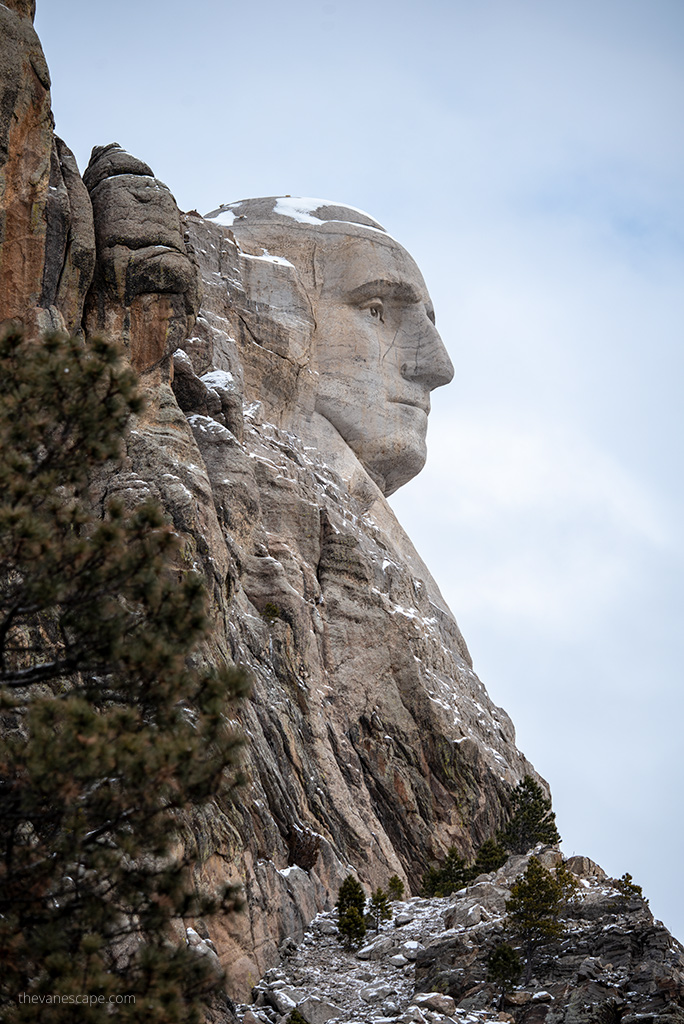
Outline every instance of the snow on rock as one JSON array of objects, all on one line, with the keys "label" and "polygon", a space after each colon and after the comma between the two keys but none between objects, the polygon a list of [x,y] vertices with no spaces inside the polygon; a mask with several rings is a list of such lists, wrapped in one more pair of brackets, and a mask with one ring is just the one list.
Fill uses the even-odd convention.
[{"label": "snow on rock", "polygon": [[[392,904],[393,917],[357,951],[344,949],[336,929],[336,912],[319,913],[298,948],[291,950],[279,968],[271,970],[253,991],[254,1005],[236,1008],[241,1024],[286,1024],[291,1001],[309,1024],[339,1020],[341,1024],[487,1024],[494,1021],[522,1024],[577,1024],[599,1019],[604,1007],[615,1000],[627,1024],[676,1024],[684,1007],[684,950],[650,914],[645,899],[626,897],[600,869],[588,875],[589,888],[580,885],[561,915],[567,934],[534,961],[534,979],[505,993],[505,1010],[500,1009],[501,991],[487,979],[489,954],[501,941],[516,942],[504,928],[505,913],[472,923],[468,910],[486,904],[488,892],[498,907],[509,894],[512,881],[526,869],[531,855],[511,857],[504,867],[447,898],[416,898]],[[548,860],[553,850],[539,847],[535,853]],[[444,927],[455,918],[467,922],[455,928]],[[413,952],[413,961],[403,951]]]}]

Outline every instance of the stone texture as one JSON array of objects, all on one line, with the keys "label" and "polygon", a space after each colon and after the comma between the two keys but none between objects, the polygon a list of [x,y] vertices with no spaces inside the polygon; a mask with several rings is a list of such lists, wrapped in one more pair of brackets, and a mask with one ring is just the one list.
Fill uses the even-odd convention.
[{"label": "stone texture", "polygon": [[29,19],[32,23],[35,16],[36,4],[36,0],[7,0],[7,3],[3,5],[11,11],[15,12],[22,17]]},{"label": "stone texture", "polygon": [[[284,936],[300,942],[308,919],[330,903],[351,862],[369,887],[384,884],[391,873],[417,885],[427,864],[454,842],[467,854],[500,823],[506,790],[532,768],[515,749],[513,729],[505,714],[492,706],[472,670],[466,645],[433,580],[354,451],[316,408],[315,384],[319,321],[308,270],[295,266],[296,253],[249,252],[231,228],[190,215],[185,224],[202,271],[204,300],[189,338],[173,353],[174,395],[152,388],[153,401],[130,441],[131,472],[162,500],[207,578],[217,625],[209,654],[246,663],[255,675],[253,697],[244,710],[251,788],[237,809],[218,809],[209,824],[204,879],[217,881],[226,877],[226,852],[232,851],[231,880],[244,884],[249,909],[238,922],[211,922],[211,934],[238,991],[273,962]],[[382,273],[388,273],[384,239],[380,259]],[[377,265],[365,263],[377,280]]]},{"label": "stone texture", "polygon": [[[292,296],[302,297],[290,279],[297,275],[306,293],[315,322],[315,337],[309,365],[316,377],[313,411],[302,400],[300,412],[309,413],[308,432],[320,434],[319,417],[348,445],[386,496],[420,472],[426,457],[425,441],[430,391],[451,381],[454,370],[434,324],[434,311],[423,279],[411,256],[369,216],[337,204],[277,197],[232,203],[207,216],[231,227],[232,236],[251,253],[245,282],[247,296],[298,316],[307,304],[301,301],[297,310]],[[304,331],[296,355],[304,359],[310,343]],[[292,355],[297,347],[290,340],[288,351]],[[299,435],[304,431],[300,416]]]},{"label": "stone texture", "polygon": [[[331,906],[342,878],[353,869],[368,889],[396,874],[416,889],[424,870],[454,844],[466,857],[502,823],[509,789],[534,770],[516,748],[512,722],[486,696],[452,613],[385,499],[423,467],[430,391],[450,381],[454,372],[438,335],[426,286],[412,258],[373,218],[339,204],[286,197],[242,201],[205,218],[181,215],[170,192],[146,163],[113,144],[95,149],[82,181],[69,148],[53,135],[48,70],[32,22],[32,0],[0,4],[0,320],[19,319],[33,332],[53,326],[122,340],[147,392],[147,406],[130,431],[126,463],[117,477],[100,482],[99,500],[117,494],[131,507],[149,494],[160,501],[181,538],[183,563],[204,575],[213,631],[197,657],[246,664],[254,676],[253,694],[240,713],[246,737],[248,786],[235,806],[216,803],[191,822],[204,885],[239,883],[246,894],[246,913],[222,920],[189,922],[188,940],[200,955],[219,958],[235,994],[245,994],[281,954],[296,962],[310,919]],[[577,942],[559,953],[563,977],[543,980],[550,999],[529,997],[525,1020],[580,1021],[579,1003],[631,985],[637,994],[627,1009],[668,1018],[669,1007],[681,1002],[680,953],[643,905],[600,890],[602,870],[584,857],[569,865],[584,881],[581,908],[570,912]],[[373,981],[376,963],[394,972],[392,984],[381,983],[368,1006],[394,1013],[409,961],[417,958],[420,986],[441,988],[468,1011],[486,997],[482,958],[500,929],[502,893],[527,862],[516,858],[458,898],[425,948],[418,938],[379,944],[380,959],[355,964],[357,986]],[[282,971],[256,990],[260,1024],[275,1019],[266,994],[281,1014],[306,999],[336,1007],[323,991],[289,985]],[[337,943],[329,917],[316,933],[322,943]],[[440,1012],[413,1008],[414,1019],[436,1021]],[[538,851],[549,868],[561,858],[557,850]],[[400,936],[419,935],[409,914]]]},{"label": "stone texture", "polygon": [[[448,921],[471,903],[476,890],[481,894],[483,884],[495,884],[493,872],[485,880],[447,898],[415,898],[392,905],[396,916],[410,909],[413,920],[404,927],[412,943],[421,950],[415,972],[388,950],[381,958],[362,962],[335,937],[327,935],[321,925],[335,921],[335,913],[320,914],[293,956],[279,969],[271,970],[255,991],[268,997],[270,990],[291,993],[299,1010],[309,997],[333,1003],[343,1024],[372,1024],[383,1018],[399,1019],[403,1024],[490,1024],[495,1021],[522,1024],[591,1024],[622,1019],[634,1024],[680,1024],[684,1016],[684,949],[651,916],[644,900],[624,900],[612,880],[593,875],[582,885],[565,911],[566,937],[536,955],[534,976],[528,985],[507,991],[505,1010],[500,1010],[500,990],[486,980],[488,956],[498,942],[516,940],[505,928],[505,912],[490,921],[444,930]],[[397,936],[392,920],[382,924],[379,938]],[[245,1024],[250,1024],[250,1009],[238,1005],[237,1016]]]},{"label": "stone texture", "polygon": [[357,958],[361,960],[375,960],[382,959],[395,945],[394,939],[389,936],[379,936],[358,950],[356,954]]},{"label": "stone texture", "polygon": [[580,856],[572,856],[565,862],[567,867],[572,873],[581,878],[597,878],[599,881],[606,877],[602,868],[588,857]]},{"label": "stone texture", "polygon": [[14,3],[10,8],[0,4],[0,194],[2,201],[0,216],[0,322],[10,319],[39,323],[44,269],[47,226],[47,209],[53,149],[53,124],[50,105],[50,77],[39,40],[32,26],[31,5]]},{"label": "stone texture", "polygon": [[72,153],[53,133],[53,121],[50,106],[50,78],[40,44],[32,25],[34,4],[0,5],[0,225],[0,322],[11,320],[22,321],[30,332],[51,329],[80,330],[85,296],[93,275],[95,245],[90,201]]},{"label": "stone texture", "polygon": [[64,188],[67,210],[65,240],[60,271],[56,282],[55,303],[61,314],[67,331],[74,333],[81,329],[86,296],[92,281],[95,264],[96,251],[92,207],[88,192],[80,176],[75,159],[71,151],[61,139],[55,136],[55,154],[59,172],[57,179],[59,191]]},{"label": "stone texture", "polygon": [[315,996],[310,996],[297,1004],[297,1008],[302,1015],[309,1024],[326,1024],[326,1021],[335,1018],[339,1018],[341,1011],[339,1007],[327,1001]]},{"label": "stone texture", "polygon": [[92,202],[97,252],[95,276],[87,304],[86,327],[89,334],[102,334],[120,339],[128,350],[133,367],[143,377],[145,386],[154,387],[171,380],[171,357],[187,337],[199,306],[198,275],[192,251],[186,244],[178,207],[169,189],[151,173],[150,168],[115,144],[95,148],[84,176]]},{"label": "stone texture", "polygon": [[417,992],[413,998],[413,1004],[422,1009],[426,1009],[433,1010],[446,1015],[450,1015],[454,1013],[456,1006],[453,998],[438,992]]},{"label": "stone texture", "polygon": [[[651,914],[644,899],[625,899],[596,864],[561,915],[567,931],[562,939],[540,950],[534,961],[534,977],[531,986],[507,994],[507,1006],[517,1021],[557,1024],[581,1024],[598,1019],[603,1007],[614,1001],[624,1020],[637,1019],[643,1022],[675,1020],[684,1015],[684,949]],[[453,997],[459,1009],[481,1010],[491,1006],[497,991],[486,981],[488,956],[501,940],[511,941],[511,936],[503,931],[506,908],[486,921],[469,920],[468,910],[482,885],[475,885],[457,897],[443,919],[450,930],[432,939],[424,950],[419,952],[416,963],[416,987],[421,990],[435,989]],[[498,888],[510,889],[511,864],[490,877]]]}]

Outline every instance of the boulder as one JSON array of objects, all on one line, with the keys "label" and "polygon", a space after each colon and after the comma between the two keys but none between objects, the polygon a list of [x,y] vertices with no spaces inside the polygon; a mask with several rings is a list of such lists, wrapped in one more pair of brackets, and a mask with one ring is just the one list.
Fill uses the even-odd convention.
[{"label": "boulder", "polygon": [[377,1003],[381,1002],[394,994],[395,990],[392,986],[383,982],[378,982],[372,985],[366,986],[360,990],[359,995],[366,1003]]},{"label": "boulder", "polygon": [[428,1009],[446,1015],[451,1016],[455,1012],[456,1004],[452,997],[438,992],[419,992],[414,994],[412,1002],[421,1009]]},{"label": "boulder", "polygon": [[297,1008],[309,1024],[325,1024],[328,1020],[342,1016],[342,1009],[331,1002],[313,995],[306,998],[297,1004]]},{"label": "boulder", "polygon": [[605,872],[601,867],[588,857],[582,856],[572,856],[565,861],[565,867],[575,875],[581,878],[594,878],[602,880],[607,877]]},{"label": "boulder", "polygon": [[387,936],[380,936],[372,942],[367,944],[358,950],[356,954],[357,958],[363,960],[380,960],[394,948],[394,942],[392,938]]}]

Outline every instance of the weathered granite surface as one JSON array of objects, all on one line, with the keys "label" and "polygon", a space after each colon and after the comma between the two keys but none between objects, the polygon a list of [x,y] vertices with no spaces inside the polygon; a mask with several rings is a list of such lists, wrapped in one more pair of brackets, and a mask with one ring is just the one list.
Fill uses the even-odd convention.
[{"label": "weathered granite surface", "polygon": [[147,394],[147,408],[131,428],[125,471],[103,485],[101,499],[118,492],[131,506],[148,493],[158,497],[184,540],[183,556],[206,580],[214,626],[210,643],[198,656],[236,661],[251,667],[255,689],[243,711],[249,783],[237,807],[215,807],[193,825],[207,885],[230,878],[245,885],[247,912],[234,920],[206,922],[236,991],[244,991],[274,960],[285,936],[298,938],[316,912],[329,905],[350,864],[368,885],[379,885],[395,872],[415,886],[427,864],[454,842],[466,855],[502,821],[508,788],[532,769],[515,747],[512,723],[486,698],[452,614],[383,497],[416,473],[424,463],[429,393],[454,373],[436,329],[427,289],[411,257],[371,218],[343,206],[282,199],[246,201],[211,218],[181,217],[173,196],[148,165],[113,144],[95,149],[82,181],[68,148],[52,136],[48,71],[28,13],[0,7],[3,24],[3,207],[1,320],[19,318],[33,331],[51,326],[122,340]]},{"label": "weathered granite surface", "polygon": [[[301,937],[306,920],[329,904],[350,864],[373,887],[395,872],[415,886],[427,865],[455,842],[467,855],[500,824],[508,788],[533,769],[517,751],[510,719],[491,704],[471,665],[466,645],[432,578],[393,515],[377,482],[390,489],[422,465],[429,390],[450,378],[452,370],[433,324],[426,288],[410,257],[377,226],[367,230],[349,208],[327,206],[336,215],[331,227],[297,222],[268,248],[236,228],[195,216],[185,218],[189,239],[202,274],[203,300],[190,336],[173,355],[173,396],[164,382],[151,392],[157,405],[133,431],[130,448],[132,478],[117,481],[119,489],[150,489],[163,501],[210,586],[216,623],[210,656],[231,658],[252,668],[254,693],[243,713],[251,784],[238,813],[217,808],[202,836],[205,878],[239,877],[249,895],[246,915],[229,923],[210,922],[210,933],[238,988],[263,972],[285,936]],[[397,444],[398,476],[376,458],[378,436]],[[358,405],[357,425],[347,415],[350,401]],[[307,260],[315,249],[316,280]],[[392,402],[387,393],[418,404]],[[374,312],[382,301],[384,325]]]},{"label": "weathered granite surface", "polygon": [[203,939],[211,938],[236,994],[244,994],[276,959],[284,938],[301,939],[308,921],[331,903],[350,865],[368,886],[383,885],[394,872],[415,887],[425,868],[454,843],[466,857],[501,824],[510,787],[533,769],[516,748],[512,722],[489,699],[472,666],[465,642],[433,579],[384,499],[423,466],[430,392],[454,373],[437,331],[426,285],[408,253],[371,217],[339,204],[286,197],[241,201],[206,217],[180,214],[172,195],[147,164],[113,144],[96,148],[82,180],[69,149],[53,135],[47,67],[32,25],[32,2],[0,4],[0,321],[21,320],[32,333],[52,327],[122,340],[148,398],[145,410],[131,427],[125,469],[102,485],[100,498],[117,492],[132,506],[148,494],[158,497],[183,540],[183,560],[206,580],[213,626],[210,642],[196,657],[245,663],[254,675],[253,695],[242,710],[249,781],[236,805],[214,807],[192,825],[204,882],[240,881],[248,899],[245,913],[228,921],[189,922]]}]

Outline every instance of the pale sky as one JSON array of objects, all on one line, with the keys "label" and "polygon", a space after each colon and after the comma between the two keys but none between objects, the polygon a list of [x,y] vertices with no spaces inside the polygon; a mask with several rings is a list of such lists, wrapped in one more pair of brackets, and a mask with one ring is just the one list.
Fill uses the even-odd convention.
[{"label": "pale sky", "polygon": [[427,469],[391,501],[459,620],[483,683],[516,723],[519,745],[551,785],[564,851],[589,855],[615,877],[629,871],[642,886],[656,916],[684,940],[682,769],[684,564],[681,382],[684,314],[684,6],[680,0],[387,0],[224,2],[39,0],[36,24],[51,69],[56,127],[84,169],[92,146],[116,141],[147,162],[172,189],[182,209],[208,210],[248,196],[288,194],[334,199],[368,211],[413,253],[432,293],[440,331],[457,370],[453,384],[434,395]]}]

